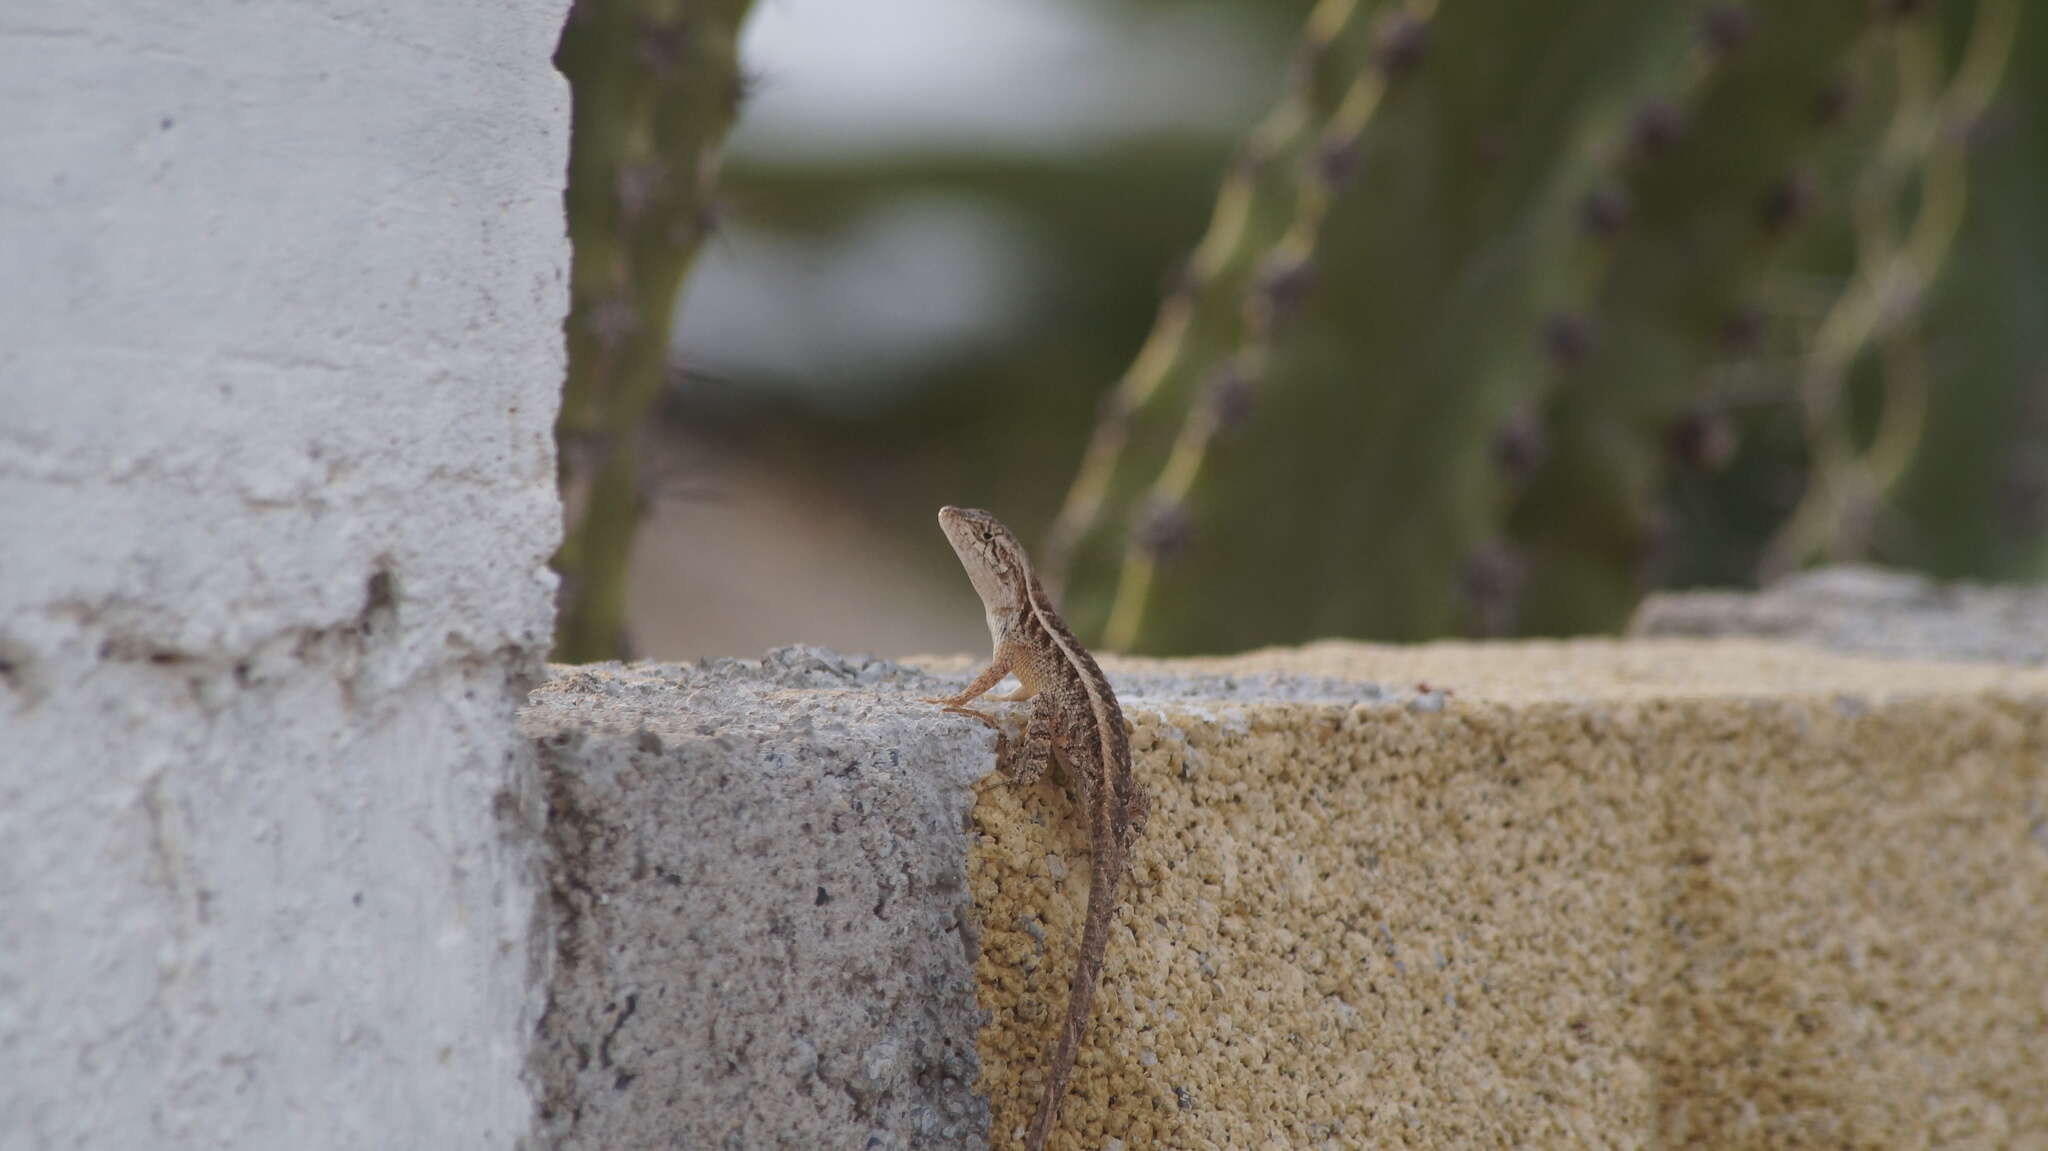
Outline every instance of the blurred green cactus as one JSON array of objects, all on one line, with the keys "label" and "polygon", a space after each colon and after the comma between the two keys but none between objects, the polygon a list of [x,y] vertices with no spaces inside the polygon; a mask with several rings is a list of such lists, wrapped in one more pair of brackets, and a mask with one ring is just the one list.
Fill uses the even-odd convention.
[{"label": "blurred green cactus", "polygon": [[570,315],[567,322],[568,374],[557,430],[562,488],[569,510],[567,531],[553,564],[562,577],[554,659],[571,662],[611,659],[627,653],[624,632],[626,567],[645,501],[644,459],[639,442],[669,368],[671,319],[679,287],[714,218],[712,198],[720,145],[732,123],[742,90],[735,43],[751,0],[576,0],[557,51],[556,64],[570,82],[573,101],[571,152],[566,204],[573,255]]},{"label": "blurred green cactus", "polygon": [[[1798,0],[1657,5],[1591,0],[1554,5],[1325,3],[1315,8],[1287,94],[1226,175],[1207,237],[1098,426],[1047,549],[1066,576],[1069,618],[1110,646],[1169,653],[1228,649],[1336,634],[1409,639],[1461,632],[1557,633],[1615,628],[1650,582],[1748,574],[1824,556],[1913,555],[1927,535],[1891,529],[1946,473],[1930,454],[1949,424],[1927,381],[1958,366],[1928,359],[1975,322],[2018,323],[2010,304],[1977,318],[1945,303],[1950,248],[1973,244],[1972,146],[2019,41],[2017,0],[1937,5]],[[2040,381],[2042,340],[2006,339],[2034,364],[1981,364],[1970,385],[2008,409]],[[1370,115],[1344,122],[1347,95],[1370,90]]]},{"label": "blurred green cactus", "polygon": [[[1968,143],[1969,203],[1941,278],[1931,286],[1920,323],[1927,373],[1936,383],[1918,453],[1896,488],[1885,542],[1890,556],[1941,576],[1985,579],[2040,579],[2048,570],[2048,330],[2048,227],[2041,208],[2041,189],[2048,178],[2048,14],[2024,3],[2000,94],[1978,122],[1946,127]],[[1976,15],[1968,7],[1944,14],[1947,44],[1961,43]]]},{"label": "blurred green cactus", "polygon": [[[966,135],[838,149],[756,148],[721,181],[740,256],[756,241],[819,261],[872,258],[872,221],[957,206],[1031,259],[991,271],[1021,289],[969,339],[894,354],[881,369],[852,357],[752,357],[729,332],[700,378],[669,373],[668,309],[706,222],[716,150],[739,91],[731,45],[745,5],[582,0],[558,56],[578,100],[569,208],[576,249],[570,376],[561,425],[564,490],[572,509],[558,655],[583,660],[619,654],[626,554],[647,494],[637,437],[655,398],[695,436],[732,435],[792,487],[856,488],[867,540],[945,566],[928,542],[930,502],[994,506],[1032,537],[1077,629],[1108,646],[1165,653],[1232,649],[1336,635],[1403,640],[1462,634],[1557,634],[1615,629],[1649,587],[1736,583],[1822,559],[1867,558],[1959,577],[2040,578],[2048,569],[2048,248],[2036,195],[2048,168],[2048,21],[2021,0],[1556,0],[1293,0],[1186,6],[1128,0],[1123,14],[1224,13],[1234,62],[1285,77],[1254,127],[1141,128],[1030,146]],[[876,266],[872,283],[913,307],[919,285]],[[791,310],[792,336],[831,345]]]}]

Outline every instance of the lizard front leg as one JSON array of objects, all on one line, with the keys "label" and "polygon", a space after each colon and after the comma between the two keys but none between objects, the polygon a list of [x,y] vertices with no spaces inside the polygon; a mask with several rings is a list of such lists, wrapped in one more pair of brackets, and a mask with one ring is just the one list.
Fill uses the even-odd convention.
[{"label": "lizard front leg", "polygon": [[964,704],[985,694],[1010,671],[1010,662],[999,649],[990,663],[962,692],[950,697],[923,697],[923,702],[937,704],[947,713],[973,719],[992,729],[996,734],[998,764],[1007,759],[1008,737],[999,723],[989,715]]},{"label": "lizard front leg", "polygon": [[962,692],[950,697],[923,697],[923,702],[938,704],[950,710],[959,709],[973,715],[981,714],[964,708],[965,704],[987,693],[1010,672],[1010,661],[999,653],[991,662]]}]

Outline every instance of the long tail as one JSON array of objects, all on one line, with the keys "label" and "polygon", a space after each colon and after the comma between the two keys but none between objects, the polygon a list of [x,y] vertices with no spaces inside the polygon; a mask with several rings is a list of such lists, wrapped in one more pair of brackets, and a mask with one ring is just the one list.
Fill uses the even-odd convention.
[{"label": "long tail", "polygon": [[1068,1012],[1052,1057],[1049,1076],[1026,1142],[1027,1151],[1043,1151],[1069,1082],[1101,972],[1115,906],[1116,891],[1123,868],[1121,852],[1097,848],[1079,953],[1070,988]]}]

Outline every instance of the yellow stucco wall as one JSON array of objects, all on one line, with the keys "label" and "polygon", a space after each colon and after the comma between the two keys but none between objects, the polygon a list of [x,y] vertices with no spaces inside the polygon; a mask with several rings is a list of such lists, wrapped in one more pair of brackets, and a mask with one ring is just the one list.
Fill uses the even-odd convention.
[{"label": "yellow stucco wall", "polygon": [[[1376,648],[1336,644],[1222,660],[1110,661],[1113,676],[1287,673],[1377,682],[1388,699],[1355,704],[1170,701],[1126,689],[1137,766],[1154,804],[1055,1148],[1582,1147],[2048,1147],[2048,674],[1982,666],[1857,660],[1745,640]],[[970,870],[980,922],[983,1086],[996,1109],[995,1146],[1011,1147],[1028,1116],[1065,995],[1087,884],[1086,832],[1051,779],[1031,788],[984,785]],[[1451,691],[1440,710],[1408,705],[1416,682]]]}]

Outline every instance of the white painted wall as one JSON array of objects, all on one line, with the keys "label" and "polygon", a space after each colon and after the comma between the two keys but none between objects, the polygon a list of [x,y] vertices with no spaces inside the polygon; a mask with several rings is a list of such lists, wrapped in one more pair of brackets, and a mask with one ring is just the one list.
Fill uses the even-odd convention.
[{"label": "white painted wall", "polygon": [[530,778],[511,718],[546,641],[552,583],[543,566],[559,531],[550,429],[561,376],[567,254],[561,210],[569,98],[549,60],[568,0],[12,0],[0,6],[0,1148],[502,1148],[530,1130],[530,1099],[520,1077],[536,1003],[532,854],[508,813]]}]

